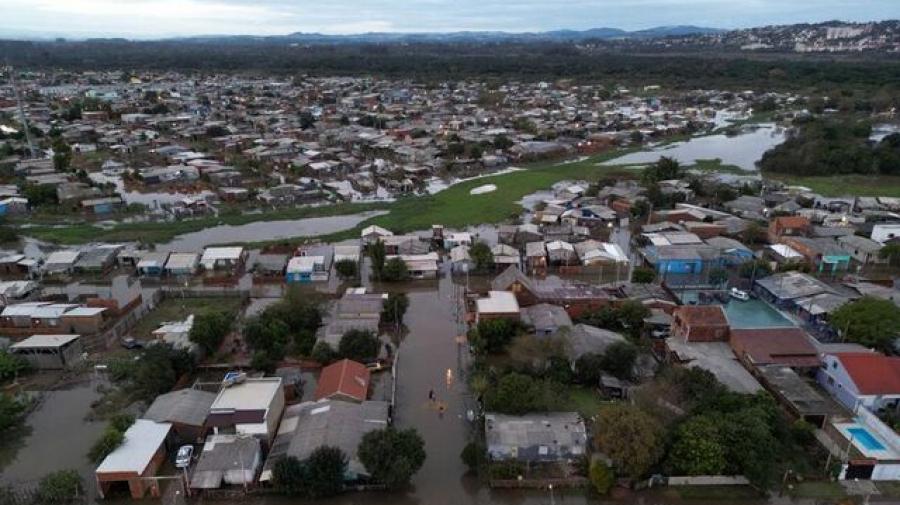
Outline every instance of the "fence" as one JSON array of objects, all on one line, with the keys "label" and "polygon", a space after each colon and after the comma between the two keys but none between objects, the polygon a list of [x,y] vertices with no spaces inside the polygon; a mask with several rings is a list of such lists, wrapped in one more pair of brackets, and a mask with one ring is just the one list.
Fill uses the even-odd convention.
[{"label": "fence", "polygon": [[575,476],[567,478],[522,479],[490,479],[489,484],[490,488],[507,489],[548,489],[551,485],[554,489],[571,488],[581,488],[589,486],[589,481],[586,477]]}]

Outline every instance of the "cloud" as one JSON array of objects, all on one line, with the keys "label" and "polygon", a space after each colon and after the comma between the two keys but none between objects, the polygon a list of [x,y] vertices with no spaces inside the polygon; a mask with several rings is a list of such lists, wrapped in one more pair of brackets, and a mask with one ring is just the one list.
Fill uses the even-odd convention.
[{"label": "cloud", "polygon": [[611,27],[638,29],[661,25],[690,24],[729,28],[783,23],[808,22],[838,19],[859,21],[900,17],[900,0],[464,0],[0,0],[0,31],[13,31],[146,37],[200,34],[281,34],[299,31],[335,34],[374,31],[396,31],[401,32],[479,30],[534,31],[565,28],[576,29]]}]

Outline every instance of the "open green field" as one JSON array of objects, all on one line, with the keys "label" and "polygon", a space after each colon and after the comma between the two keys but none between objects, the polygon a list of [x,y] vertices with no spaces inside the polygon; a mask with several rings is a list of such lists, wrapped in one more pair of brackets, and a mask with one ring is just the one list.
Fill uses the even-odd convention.
[{"label": "open green field", "polygon": [[196,317],[203,314],[221,311],[236,313],[240,307],[241,302],[239,298],[220,297],[210,298],[179,298],[176,294],[164,300],[153,310],[140,320],[132,331],[132,337],[138,340],[147,340],[151,338],[151,333],[159,327],[163,322],[181,321],[192,314]]},{"label": "open green field", "polygon": [[804,186],[824,196],[834,197],[847,196],[877,196],[900,197],[900,176],[872,175],[839,175],[815,177],[809,176],[791,176],[780,174],[765,174],[766,178],[780,181],[786,184]]}]

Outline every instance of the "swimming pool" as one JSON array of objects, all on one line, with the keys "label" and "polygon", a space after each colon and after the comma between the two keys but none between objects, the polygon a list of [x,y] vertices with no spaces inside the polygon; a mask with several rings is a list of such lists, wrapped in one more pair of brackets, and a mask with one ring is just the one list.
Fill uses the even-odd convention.
[{"label": "swimming pool", "polygon": [[863,427],[850,427],[845,430],[852,436],[852,440],[862,446],[869,451],[882,451],[886,450],[885,446]]},{"label": "swimming pool", "polygon": [[732,328],[743,329],[785,327],[793,327],[795,324],[769,305],[761,300],[754,299],[743,301],[731,299],[724,308],[729,323]]}]

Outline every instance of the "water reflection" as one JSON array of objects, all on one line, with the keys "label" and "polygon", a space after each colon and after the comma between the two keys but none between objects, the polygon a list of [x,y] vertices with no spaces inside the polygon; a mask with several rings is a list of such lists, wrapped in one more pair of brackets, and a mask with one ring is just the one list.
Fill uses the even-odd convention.
[{"label": "water reflection", "polygon": [[602,165],[619,165],[653,163],[663,156],[671,157],[683,164],[692,164],[699,160],[720,159],[723,164],[736,166],[749,171],[756,170],[756,163],[766,151],[783,142],[785,138],[784,131],[771,124],[763,124],[751,129],[747,132],[734,136],[729,136],[722,134],[697,137],[683,142],[678,142],[629,154],[606,161]]}]

